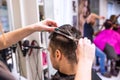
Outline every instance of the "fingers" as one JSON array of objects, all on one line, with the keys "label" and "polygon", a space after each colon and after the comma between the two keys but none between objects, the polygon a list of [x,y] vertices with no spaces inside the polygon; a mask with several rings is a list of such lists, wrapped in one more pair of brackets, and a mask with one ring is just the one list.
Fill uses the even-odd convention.
[{"label": "fingers", "polygon": [[85,37],[85,38],[82,39],[82,37],[79,41],[80,48],[81,46],[82,48],[86,46],[87,48],[89,44],[90,47],[92,43],[91,42],[88,38]]},{"label": "fingers", "polygon": [[83,59],[87,61],[93,62],[95,55],[95,45],[91,43],[91,41],[89,39],[85,38],[81,39],[80,38],[77,49],[77,54],[79,54],[79,58]]},{"label": "fingers", "polygon": [[45,21],[45,25],[53,27],[57,27],[58,26],[56,22],[55,21],[50,19],[45,19],[47,20],[43,20]]},{"label": "fingers", "polygon": [[53,32],[54,31],[56,27],[46,27],[46,31],[51,32]]},{"label": "fingers", "polygon": [[45,28],[44,32],[45,31],[51,32],[55,30],[55,29],[58,25],[57,24],[54,20],[48,19],[44,20],[42,22],[44,26],[44,30]]},{"label": "fingers", "polygon": [[56,22],[55,21],[50,19],[45,19],[47,20],[44,20],[40,22],[33,25],[35,27],[33,29],[36,31],[46,31],[50,32],[54,31],[54,29],[58,26]]},{"label": "fingers", "polygon": [[86,44],[91,44],[91,41],[87,38],[85,36],[84,41]]}]

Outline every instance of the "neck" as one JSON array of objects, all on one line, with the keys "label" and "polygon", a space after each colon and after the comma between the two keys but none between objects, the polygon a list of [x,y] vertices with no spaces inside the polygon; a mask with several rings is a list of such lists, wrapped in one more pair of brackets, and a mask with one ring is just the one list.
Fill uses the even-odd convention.
[{"label": "neck", "polygon": [[65,62],[61,62],[61,64],[59,68],[59,71],[64,74],[69,75],[75,75],[77,67],[77,64],[76,63],[72,63],[71,61],[71,63],[65,60],[63,61]]}]

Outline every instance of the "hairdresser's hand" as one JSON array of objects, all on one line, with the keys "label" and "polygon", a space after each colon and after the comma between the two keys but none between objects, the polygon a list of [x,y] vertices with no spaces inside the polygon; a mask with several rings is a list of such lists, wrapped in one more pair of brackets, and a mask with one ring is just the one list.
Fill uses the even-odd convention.
[{"label": "hairdresser's hand", "polygon": [[92,70],[91,72],[91,70],[95,55],[95,45],[91,43],[91,41],[86,38],[82,39],[80,39],[78,43],[77,52],[77,56],[79,57],[77,70],[75,78],[75,80],[92,80],[91,77]]},{"label": "hairdresser's hand", "polygon": [[55,31],[53,30],[57,27],[57,23],[54,21],[49,19],[45,19],[47,20],[44,20],[33,25],[35,25],[34,29],[37,31],[50,31],[48,32]]},{"label": "hairdresser's hand", "polygon": [[85,38],[84,39],[80,39],[78,44],[77,51],[78,57],[80,62],[83,62],[88,64],[89,62],[91,65],[91,67],[94,60],[95,54],[95,45],[91,43],[91,41],[89,39]]}]

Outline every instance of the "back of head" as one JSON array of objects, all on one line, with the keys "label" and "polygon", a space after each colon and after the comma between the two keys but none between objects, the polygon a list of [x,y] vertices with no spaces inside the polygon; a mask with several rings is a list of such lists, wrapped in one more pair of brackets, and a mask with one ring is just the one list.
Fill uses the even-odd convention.
[{"label": "back of head", "polygon": [[[77,62],[76,54],[76,50],[77,46],[76,41],[72,40],[74,39],[77,39],[81,38],[81,34],[76,28],[71,26],[72,25],[66,24],[61,26],[58,28],[59,29],[51,33],[49,37],[50,41],[49,47],[50,46],[54,54],[55,50],[59,49],[64,56],[68,59],[68,61],[76,63],[74,62]],[[72,37],[73,39],[69,38]]]},{"label": "back of head", "polygon": [[118,16],[116,15],[112,15],[111,14],[110,19],[112,22],[113,26],[113,30],[116,30],[114,31],[118,30],[118,20],[119,14]]},{"label": "back of head", "polygon": [[112,15],[111,14],[110,19],[114,25],[117,21],[117,16],[116,15]]},{"label": "back of head", "polygon": [[109,29],[112,28],[112,21],[108,19],[104,22],[104,25],[105,29]]}]

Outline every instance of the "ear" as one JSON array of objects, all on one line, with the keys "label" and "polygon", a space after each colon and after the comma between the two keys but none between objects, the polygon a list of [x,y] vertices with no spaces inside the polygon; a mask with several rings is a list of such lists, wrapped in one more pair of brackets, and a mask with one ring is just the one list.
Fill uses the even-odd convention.
[{"label": "ear", "polygon": [[60,61],[62,57],[62,54],[60,50],[58,48],[55,52],[55,59],[58,61]]}]

